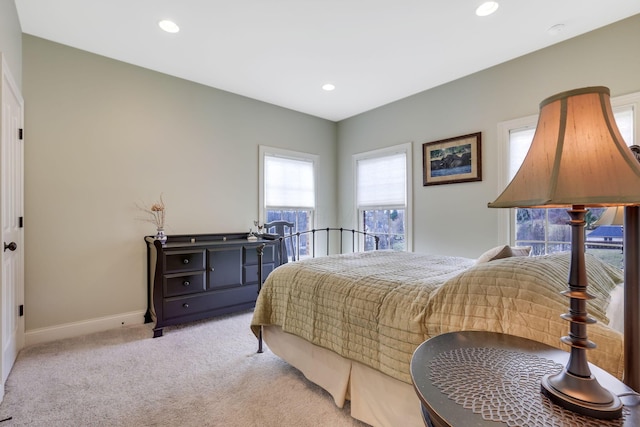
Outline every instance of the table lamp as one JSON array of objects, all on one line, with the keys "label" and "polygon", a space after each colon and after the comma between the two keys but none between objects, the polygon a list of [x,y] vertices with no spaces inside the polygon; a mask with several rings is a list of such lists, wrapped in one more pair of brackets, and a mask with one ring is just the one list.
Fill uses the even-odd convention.
[{"label": "table lamp", "polygon": [[601,385],[591,373],[587,358],[587,350],[596,347],[587,337],[587,325],[596,321],[587,314],[587,300],[594,297],[587,292],[588,287],[585,260],[585,207],[631,206],[640,204],[640,165],[624,142],[616,125],[610,102],[610,90],[605,87],[587,87],[557,94],[542,101],[536,131],[530,148],[520,168],[510,183],[495,201],[488,204],[489,208],[549,208],[568,207],[571,230],[571,258],[568,279],[568,290],[562,293],[569,298],[569,312],[560,316],[569,322],[569,334],[560,340],[570,346],[569,360],[561,372],[543,376],[540,390],[554,402],[569,410],[600,419],[614,419],[622,416],[622,404],[619,398]]}]

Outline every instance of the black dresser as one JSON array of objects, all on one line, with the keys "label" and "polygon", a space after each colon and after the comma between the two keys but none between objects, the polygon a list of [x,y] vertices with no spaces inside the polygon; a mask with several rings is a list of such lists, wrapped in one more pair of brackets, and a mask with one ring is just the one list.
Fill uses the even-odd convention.
[{"label": "black dresser", "polygon": [[279,241],[267,240],[248,241],[245,233],[169,235],[164,245],[150,236],[146,236],[148,268],[148,305],[144,323],[155,322],[154,337],[162,336],[164,327],[253,308],[257,297],[259,285],[258,274],[259,265],[257,249],[262,248],[262,271],[263,281],[274,268],[279,264],[278,253],[275,249]]}]

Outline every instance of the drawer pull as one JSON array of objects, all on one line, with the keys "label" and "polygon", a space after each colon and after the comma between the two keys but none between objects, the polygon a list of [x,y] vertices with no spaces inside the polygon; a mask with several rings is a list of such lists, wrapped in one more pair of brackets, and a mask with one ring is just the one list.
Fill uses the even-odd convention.
[{"label": "drawer pull", "polygon": [[186,303],[184,303],[183,306],[185,308],[189,308],[189,305]]},{"label": "drawer pull", "polygon": [[188,258],[184,258],[186,259],[183,259],[183,264],[189,264],[190,260]]},{"label": "drawer pull", "polygon": [[183,286],[189,286],[190,284],[191,283],[187,280],[186,279],[183,283]]}]

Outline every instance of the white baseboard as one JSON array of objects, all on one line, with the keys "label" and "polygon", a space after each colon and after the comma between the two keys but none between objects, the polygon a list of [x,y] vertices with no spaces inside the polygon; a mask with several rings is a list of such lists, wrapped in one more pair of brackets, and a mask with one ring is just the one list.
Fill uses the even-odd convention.
[{"label": "white baseboard", "polygon": [[89,334],[131,325],[144,323],[144,319],[145,311],[136,311],[134,312],[125,313],[82,321],[25,331],[25,346],[26,346]]}]

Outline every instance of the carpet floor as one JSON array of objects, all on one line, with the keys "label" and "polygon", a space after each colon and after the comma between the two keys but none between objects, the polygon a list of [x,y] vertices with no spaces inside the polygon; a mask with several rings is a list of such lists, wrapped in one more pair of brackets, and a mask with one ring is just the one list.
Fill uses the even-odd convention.
[{"label": "carpet floor", "polygon": [[265,353],[256,354],[257,342],[249,328],[252,313],[246,312],[164,329],[164,337],[153,339],[151,325],[135,325],[94,334],[30,346],[22,350],[7,380],[4,399],[0,407],[0,427],[17,426],[196,426],[265,427],[308,426],[363,427],[367,425],[350,417],[348,404],[342,409],[337,407],[328,393],[305,379],[302,374],[265,349]]}]

